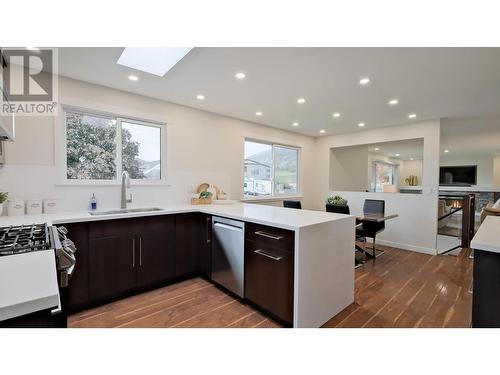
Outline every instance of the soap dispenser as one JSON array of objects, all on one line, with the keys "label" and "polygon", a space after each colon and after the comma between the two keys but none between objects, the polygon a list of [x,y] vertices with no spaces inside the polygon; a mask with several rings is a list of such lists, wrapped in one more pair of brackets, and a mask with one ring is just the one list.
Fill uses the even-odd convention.
[{"label": "soap dispenser", "polygon": [[90,201],[90,209],[92,210],[96,210],[97,208],[97,200],[94,193],[93,194]]}]

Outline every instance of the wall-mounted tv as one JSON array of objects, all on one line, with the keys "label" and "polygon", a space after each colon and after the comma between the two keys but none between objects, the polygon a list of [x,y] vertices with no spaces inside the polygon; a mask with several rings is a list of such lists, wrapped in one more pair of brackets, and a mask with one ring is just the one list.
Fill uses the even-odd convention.
[{"label": "wall-mounted tv", "polygon": [[440,185],[445,186],[469,186],[477,184],[477,166],[440,166]]}]

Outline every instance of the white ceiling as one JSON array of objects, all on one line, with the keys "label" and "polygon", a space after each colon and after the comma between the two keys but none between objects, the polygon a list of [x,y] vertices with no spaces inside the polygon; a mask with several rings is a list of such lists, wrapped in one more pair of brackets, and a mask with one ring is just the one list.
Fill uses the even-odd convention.
[{"label": "white ceiling", "polygon": [[[500,117],[478,117],[472,118],[446,119],[441,122],[441,153],[442,157],[449,158],[475,157],[496,155],[500,155]],[[443,152],[448,149],[448,153]]]},{"label": "white ceiling", "polygon": [[[115,64],[124,48],[59,48],[59,71],[61,75],[263,124],[319,137],[319,129],[326,129],[325,135],[359,131],[357,124],[363,121],[368,129],[436,118],[449,118],[500,115],[500,48],[195,48],[162,78]],[[360,78],[368,76],[372,82],[366,86],[359,86]],[[397,106],[389,107],[387,101],[397,97],[401,103]],[[234,76],[238,71],[246,74],[245,80],[237,80]],[[127,78],[129,74],[136,74],[140,80],[133,82]],[[300,106],[295,100],[303,96],[307,102]],[[202,101],[196,99],[197,94],[205,94],[206,99]],[[408,113],[417,113],[417,119],[408,119]],[[335,112],[340,112],[342,117],[335,119],[331,116]],[[255,116],[255,111],[263,111],[262,117]],[[300,122],[299,128],[292,127],[292,122]]]},{"label": "white ceiling", "polygon": [[[377,144],[368,145],[368,150],[372,153],[389,157],[402,160],[409,160],[412,158],[416,160],[419,160],[423,159],[423,151],[424,141],[422,137],[417,139],[412,139],[379,143]],[[379,150],[374,149],[378,148]],[[399,154],[399,156],[395,155]]]}]

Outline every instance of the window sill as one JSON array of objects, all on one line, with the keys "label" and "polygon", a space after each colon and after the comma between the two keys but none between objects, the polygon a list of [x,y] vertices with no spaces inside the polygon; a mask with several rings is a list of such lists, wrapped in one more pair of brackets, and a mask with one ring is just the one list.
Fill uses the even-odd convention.
[{"label": "window sill", "polygon": [[281,201],[293,199],[299,200],[304,198],[303,197],[302,195],[292,195],[290,196],[283,196],[275,197],[277,196],[269,197],[263,197],[249,198],[245,198],[241,199],[241,202],[245,203],[245,202],[249,203],[254,202],[266,202]]}]

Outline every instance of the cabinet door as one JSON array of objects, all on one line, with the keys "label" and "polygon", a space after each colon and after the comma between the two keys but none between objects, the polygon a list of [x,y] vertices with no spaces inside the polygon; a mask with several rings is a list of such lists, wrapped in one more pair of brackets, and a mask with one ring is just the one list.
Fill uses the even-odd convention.
[{"label": "cabinet door", "polygon": [[197,273],[199,269],[199,216],[194,213],[176,215],[175,235],[176,241],[175,251],[176,257],[176,276],[179,277],[186,276]]},{"label": "cabinet door", "polygon": [[92,239],[89,242],[89,293],[90,297],[93,302],[115,298],[126,293],[136,287],[136,268],[138,260],[136,254],[137,239],[133,236],[114,236],[102,238]]},{"label": "cabinet door", "polygon": [[73,241],[77,249],[75,255],[76,259],[76,263],[74,271],[69,283],[68,287],[62,290],[64,308],[69,312],[81,310],[87,307],[89,303],[88,276],[89,259],[88,250],[88,223],[76,223],[74,224],[65,224],[63,225],[68,231],[67,237]]},{"label": "cabinet door", "polygon": [[175,219],[172,215],[167,217],[157,218],[150,221],[151,225],[137,236],[138,246],[136,249],[136,254],[138,261],[138,287],[153,286],[171,280],[175,277]]},{"label": "cabinet door", "polygon": [[212,255],[212,217],[209,215],[201,214],[199,220],[200,218],[199,227],[200,239],[199,250],[199,260],[200,264],[199,266],[201,274],[210,279],[211,277]]},{"label": "cabinet door", "polygon": [[293,252],[286,251],[282,249],[270,247],[264,244],[246,240],[245,245],[245,298],[252,302],[264,310],[270,315],[287,324],[291,325],[293,321],[293,271],[294,263]]}]

